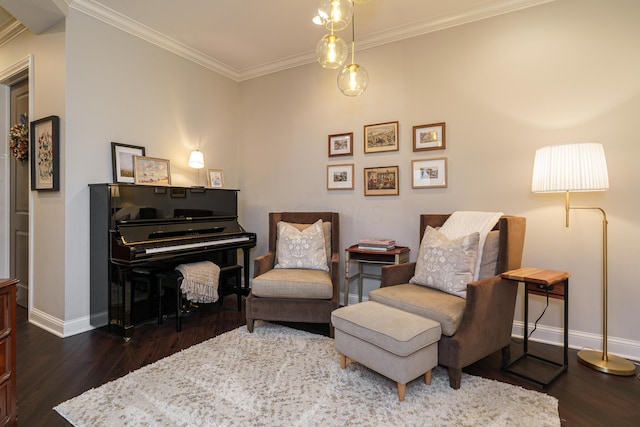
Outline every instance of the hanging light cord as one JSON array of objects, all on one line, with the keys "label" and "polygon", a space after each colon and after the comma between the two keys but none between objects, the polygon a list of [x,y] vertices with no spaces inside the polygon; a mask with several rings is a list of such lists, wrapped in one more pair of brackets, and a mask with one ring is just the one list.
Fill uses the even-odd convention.
[{"label": "hanging light cord", "polygon": [[352,15],[352,59],[351,63],[355,65],[355,3],[353,4]]}]

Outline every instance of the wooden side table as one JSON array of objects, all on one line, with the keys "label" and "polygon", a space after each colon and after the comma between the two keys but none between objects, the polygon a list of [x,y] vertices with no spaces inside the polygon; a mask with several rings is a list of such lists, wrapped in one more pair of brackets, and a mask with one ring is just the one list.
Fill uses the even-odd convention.
[{"label": "wooden side table", "polygon": [[[525,287],[524,302],[524,325],[523,354],[505,365],[503,369],[513,374],[534,382],[544,387],[568,369],[568,310],[569,302],[568,287],[570,274],[566,272],[530,267],[524,267],[519,269],[508,271],[501,274],[502,278],[524,283]],[[564,347],[562,363],[531,354],[528,350],[528,301],[531,294],[564,300]],[[529,357],[558,367],[551,371],[551,376],[545,380],[538,379],[524,374],[513,369],[516,363]]]},{"label": "wooden side table", "polygon": [[[403,246],[397,246],[393,249],[384,251],[366,250],[359,249],[356,243],[345,250],[345,272],[344,295],[344,306],[348,306],[349,286],[351,281],[358,279],[358,301],[362,302],[363,278],[369,278],[380,279],[380,275],[363,272],[362,264],[399,264],[409,262],[409,254],[410,248]],[[358,262],[358,272],[352,276],[349,275],[349,266],[351,261]]]}]

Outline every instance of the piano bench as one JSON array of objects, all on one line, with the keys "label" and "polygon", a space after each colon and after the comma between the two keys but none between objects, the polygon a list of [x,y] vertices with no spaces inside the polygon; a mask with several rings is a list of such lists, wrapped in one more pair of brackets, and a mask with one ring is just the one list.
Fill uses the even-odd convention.
[{"label": "piano bench", "polygon": [[[182,274],[174,270],[157,274],[158,314],[158,324],[163,324],[162,288],[164,287],[173,289],[176,296],[176,331],[181,332],[182,304],[182,293],[180,289],[180,285],[182,280]],[[241,278],[242,266],[238,265],[220,267],[218,292],[219,296],[218,303],[222,305],[224,296],[236,293],[238,311],[241,311],[242,304],[241,291],[242,293]],[[228,286],[229,279],[233,279],[233,287]],[[231,288],[233,292],[226,292]]]}]

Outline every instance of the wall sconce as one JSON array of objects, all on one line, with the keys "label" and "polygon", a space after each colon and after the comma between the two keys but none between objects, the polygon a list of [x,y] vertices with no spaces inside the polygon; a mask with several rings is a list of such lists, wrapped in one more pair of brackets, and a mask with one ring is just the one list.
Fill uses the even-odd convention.
[{"label": "wall sconce", "polygon": [[579,362],[593,369],[609,374],[624,376],[635,375],[635,365],[626,359],[608,353],[607,345],[608,327],[608,265],[607,242],[607,224],[606,213],[602,208],[595,206],[571,206],[569,200],[570,192],[606,191],[609,187],[607,166],[603,146],[595,143],[580,143],[545,147],[536,151],[533,169],[532,192],[537,193],[565,192],[565,203],[566,227],[569,227],[569,213],[571,209],[597,209],[603,214],[602,231],[602,245],[603,249],[602,264],[603,334],[603,351],[582,349],[577,354]]}]

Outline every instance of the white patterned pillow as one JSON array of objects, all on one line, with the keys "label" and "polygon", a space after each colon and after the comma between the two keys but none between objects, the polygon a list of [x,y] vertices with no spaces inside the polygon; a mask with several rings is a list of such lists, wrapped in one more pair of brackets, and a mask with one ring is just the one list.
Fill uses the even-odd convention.
[{"label": "white patterned pillow", "polygon": [[450,240],[440,232],[432,227],[428,226],[424,234],[419,251],[414,276],[410,279],[410,283],[431,287],[466,299],[466,287],[473,279],[477,257],[479,241],[479,233],[475,232],[465,236]]},{"label": "white patterned pillow", "polygon": [[277,227],[277,238],[276,253],[277,263],[274,268],[291,269],[312,269],[316,270],[329,271],[326,254],[322,220],[319,220],[307,228],[301,231],[292,225],[282,221],[278,222]]}]

